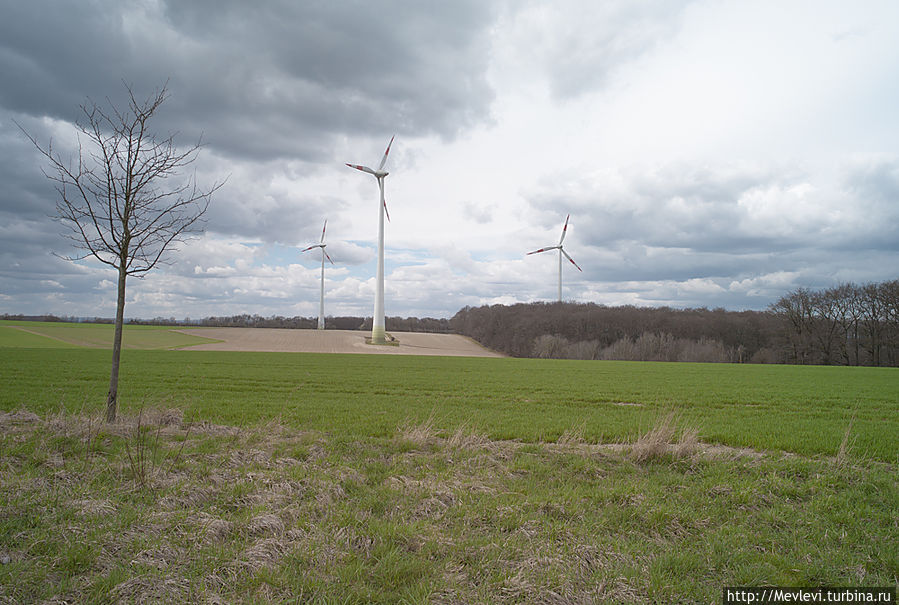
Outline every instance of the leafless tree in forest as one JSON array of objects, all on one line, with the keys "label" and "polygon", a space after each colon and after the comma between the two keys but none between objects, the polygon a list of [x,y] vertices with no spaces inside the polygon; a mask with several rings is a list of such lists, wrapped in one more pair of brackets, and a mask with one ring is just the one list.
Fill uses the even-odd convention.
[{"label": "leafless tree in forest", "polygon": [[137,100],[131,86],[126,85],[128,101],[127,110],[119,110],[110,101],[108,110],[89,100],[81,106],[82,118],[75,124],[79,135],[78,152],[68,160],[53,150],[52,141],[43,146],[31,135],[22,130],[49,163],[50,171],[44,174],[54,183],[58,195],[55,218],[68,229],[67,236],[81,252],[65,259],[75,261],[91,257],[115,269],[118,275],[116,312],[112,362],[106,412],[107,422],[113,422],[116,418],[126,279],[129,275],[141,277],[164,261],[164,253],[175,244],[203,231],[203,220],[213,193],[224,184],[219,182],[204,190],[199,188],[194,173],[182,179],[179,173],[194,162],[202,145],[201,141],[187,148],[177,148],[173,134],[160,138],[149,128],[149,123],[168,96],[165,85],[143,101]]},{"label": "leafless tree in forest", "polygon": [[846,283],[820,291],[812,291],[801,288],[784,296],[770,307],[771,311],[781,318],[788,339],[792,346],[792,354],[787,357],[791,362],[806,363],[887,366],[895,366],[899,360],[899,313],[897,309],[899,294],[899,279],[885,282],[859,285]]}]

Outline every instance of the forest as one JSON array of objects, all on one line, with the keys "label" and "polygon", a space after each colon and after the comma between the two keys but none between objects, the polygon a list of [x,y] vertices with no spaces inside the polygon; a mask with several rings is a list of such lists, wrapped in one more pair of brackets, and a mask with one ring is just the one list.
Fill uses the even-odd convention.
[{"label": "forest", "polygon": [[861,285],[848,283],[816,291],[800,288],[785,295],[764,311],[729,311],[722,309],[675,309],[667,307],[606,306],[589,303],[540,303],[467,307],[458,312],[450,321],[453,331],[473,338],[487,347],[518,357],[621,360],[888,366],[899,366],[899,280]]}]

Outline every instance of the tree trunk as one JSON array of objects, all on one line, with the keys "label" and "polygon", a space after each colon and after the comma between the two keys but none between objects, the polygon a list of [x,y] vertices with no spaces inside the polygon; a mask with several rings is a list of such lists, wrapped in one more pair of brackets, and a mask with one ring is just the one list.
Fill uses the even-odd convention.
[{"label": "tree trunk", "polygon": [[114,337],[113,344],[113,353],[110,380],[107,403],[106,419],[108,423],[114,422],[116,418],[117,408],[117,395],[123,326],[125,299],[125,286],[127,274],[125,266],[123,261],[119,268],[117,302]]}]

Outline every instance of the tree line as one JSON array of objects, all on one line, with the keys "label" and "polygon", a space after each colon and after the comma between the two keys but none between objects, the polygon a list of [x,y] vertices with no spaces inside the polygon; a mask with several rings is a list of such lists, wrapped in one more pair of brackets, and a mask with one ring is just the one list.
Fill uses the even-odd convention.
[{"label": "tree line", "polygon": [[685,309],[636,307],[630,305],[611,307],[589,303],[539,303],[464,307],[449,321],[452,331],[472,338],[491,349],[516,357],[623,360],[890,366],[899,366],[899,280],[859,285],[848,283],[816,291],[800,288],[783,296],[764,311],[732,311],[702,308]]},{"label": "tree line", "polygon": [[884,282],[863,284],[846,283],[830,288],[816,291],[800,288],[787,294],[770,306],[770,311],[780,319],[784,350],[787,363],[836,365],[899,366],[899,279]]},{"label": "tree line", "polygon": [[773,313],[700,308],[679,310],[668,307],[605,306],[592,303],[552,302],[462,308],[450,321],[453,331],[470,337],[487,347],[515,357],[543,357],[581,359],[611,359],[663,361],[773,362],[778,361],[776,340],[779,323]]}]

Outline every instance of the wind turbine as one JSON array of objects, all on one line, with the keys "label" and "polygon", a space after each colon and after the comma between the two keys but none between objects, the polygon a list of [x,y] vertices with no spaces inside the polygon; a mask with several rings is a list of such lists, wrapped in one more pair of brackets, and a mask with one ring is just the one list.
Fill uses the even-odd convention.
[{"label": "wind turbine", "polygon": [[562,260],[563,254],[579,271],[583,271],[577,264],[564,250],[562,244],[565,238],[567,231],[567,227],[570,217],[570,213],[566,218],[566,219],[558,245],[539,249],[531,252],[526,253],[526,255],[530,255],[547,251],[559,249],[559,266],[558,289],[558,297],[560,303],[562,300]]},{"label": "wind turbine", "polygon": [[396,135],[391,139],[376,171],[366,166],[346,163],[350,167],[371,174],[377,179],[380,193],[377,262],[376,289],[371,340],[372,344],[386,344],[386,338],[384,303],[384,217],[386,212],[389,221],[389,216],[384,195],[384,179],[389,173],[383,170],[387,160],[390,149]]},{"label": "wind turbine", "polygon": [[321,264],[321,284],[320,307],[318,319],[318,330],[324,330],[324,302],[325,258],[332,264],[335,264],[326,251],[325,237],[325,233],[327,222],[326,218],[323,228],[320,243],[312,245],[301,251],[305,252],[316,248],[320,248],[322,253]]}]

